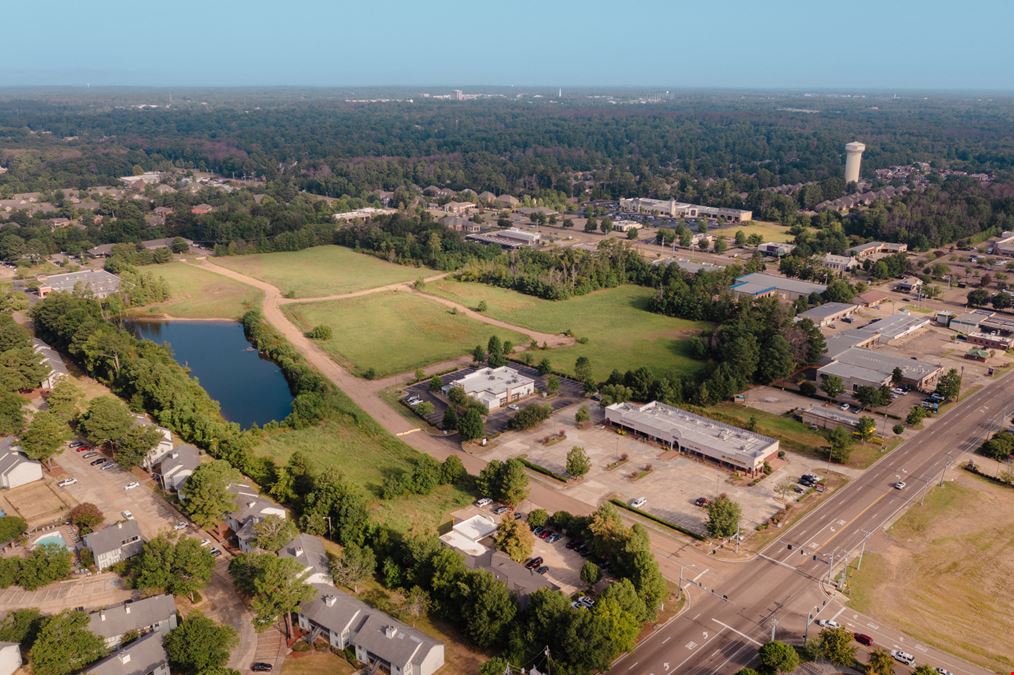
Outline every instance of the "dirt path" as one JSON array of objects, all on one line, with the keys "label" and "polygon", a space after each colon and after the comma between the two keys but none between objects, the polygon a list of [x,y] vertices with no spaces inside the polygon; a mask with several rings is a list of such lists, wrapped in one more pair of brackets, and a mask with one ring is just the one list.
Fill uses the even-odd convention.
[{"label": "dirt path", "polygon": [[[309,364],[330,380],[381,426],[413,448],[441,461],[452,454],[459,457],[467,471],[475,476],[487,465],[486,460],[463,451],[456,435],[432,435],[404,417],[376,395],[381,389],[398,382],[398,378],[408,376],[404,373],[372,382],[358,378],[334,362],[324,351],[289,320],[282,310],[283,299],[279,290],[270,284],[217,265],[206,259],[193,264],[263,290],[264,296],[262,311],[266,321],[282,334],[307,360]],[[713,569],[721,563],[707,557],[689,544],[649,528],[653,545],[664,575],[672,580],[679,577],[679,563],[674,557],[678,554],[698,558],[702,569],[709,566]],[[595,509],[586,503],[562,494],[556,489],[533,476],[528,500],[551,512],[561,510],[576,514],[589,514]],[[429,372],[436,372],[435,368],[448,363],[432,365]],[[475,314],[481,321],[490,318]]]},{"label": "dirt path", "polygon": [[[397,282],[390,284],[346,293],[321,296],[297,298],[292,298],[280,297],[279,304],[298,304],[355,298],[382,292],[395,291],[414,290],[413,282]],[[426,283],[435,282],[447,277],[450,273],[441,273],[422,279]]]}]

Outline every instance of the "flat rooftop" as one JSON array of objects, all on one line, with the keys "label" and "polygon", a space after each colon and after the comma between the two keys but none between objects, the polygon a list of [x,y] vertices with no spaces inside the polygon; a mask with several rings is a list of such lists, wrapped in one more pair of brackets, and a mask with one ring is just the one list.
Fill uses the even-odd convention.
[{"label": "flat rooftop", "polygon": [[842,312],[855,310],[857,306],[850,303],[830,302],[807,310],[797,315],[798,319],[809,319],[817,323],[821,321],[837,315]]},{"label": "flat rooftop", "polygon": [[744,465],[753,466],[757,460],[768,455],[778,443],[775,439],[694,414],[679,408],[656,402],[641,405],[633,403],[621,402],[606,407],[607,420],[624,424],[662,440],[669,440],[711,449],[731,459],[736,459]]},{"label": "flat rooftop", "polygon": [[862,332],[878,333],[883,340],[890,341],[901,337],[930,324],[931,320],[928,316],[918,316],[900,312],[893,315],[874,321],[858,329]]},{"label": "flat rooftop", "polygon": [[807,414],[841,424],[853,426],[858,426],[859,420],[859,416],[845,412],[836,408],[829,408],[817,406],[812,406],[804,411]]},{"label": "flat rooftop", "polygon": [[751,295],[760,295],[773,291],[781,291],[805,295],[816,293],[822,293],[828,288],[824,285],[801,280],[761,273],[751,273],[736,279],[732,286],[732,290],[741,293]]},{"label": "flat rooftop", "polygon": [[40,285],[50,288],[54,291],[73,291],[77,284],[81,284],[90,288],[96,295],[113,293],[119,289],[120,283],[119,277],[104,270],[87,270],[75,272],[45,276],[40,279]]},{"label": "flat rooftop", "polygon": [[[835,363],[846,366],[873,371],[882,375],[891,376],[895,368],[899,368],[906,379],[920,380],[941,369],[941,366],[920,361],[880,350],[873,350],[858,348],[850,348],[835,357]],[[820,372],[830,372],[825,369],[831,366],[825,366]]]},{"label": "flat rooftop", "polygon": [[450,383],[450,387],[462,387],[467,394],[472,395],[482,392],[489,392],[495,394],[503,394],[513,389],[530,384],[534,384],[534,380],[507,366],[503,366],[496,368],[482,368]]}]

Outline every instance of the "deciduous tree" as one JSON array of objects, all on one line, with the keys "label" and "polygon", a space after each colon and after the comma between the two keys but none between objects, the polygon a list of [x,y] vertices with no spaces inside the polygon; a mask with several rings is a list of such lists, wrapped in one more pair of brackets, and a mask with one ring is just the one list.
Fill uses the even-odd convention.
[{"label": "deciduous tree", "polygon": [[38,636],[30,652],[30,660],[32,671],[37,675],[68,675],[80,670],[104,656],[107,651],[103,640],[89,630],[89,616],[81,611],[66,610],[45,620],[40,628]]},{"label": "deciduous tree", "polygon": [[165,649],[173,671],[190,675],[205,673],[210,669],[222,668],[227,664],[231,651],[239,642],[237,633],[231,625],[219,624],[196,610],[190,614],[174,629],[170,631],[164,640]]}]

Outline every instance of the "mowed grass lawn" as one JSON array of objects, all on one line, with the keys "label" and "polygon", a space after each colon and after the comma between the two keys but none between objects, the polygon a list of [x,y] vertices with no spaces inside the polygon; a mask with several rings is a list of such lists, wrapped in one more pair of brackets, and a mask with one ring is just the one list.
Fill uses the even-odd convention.
[{"label": "mowed grass lawn", "polygon": [[637,286],[623,286],[599,291],[561,301],[551,301],[488,285],[444,279],[427,285],[425,291],[453,300],[473,309],[482,301],[486,301],[489,316],[523,327],[549,333],[562,333],[570,329],[577,338],[588,338],[587,343],[558,348],[534,354],[535,360],[547,357],[555,370],[572,374],[575,361],[579,356],[589,357],[595,378],[604,380],[613,369],[624,371],[644,366],[659,374],[670,372],[697,372],[705,364],[689,356],[688,339],[711,326],[706,322],[695,322],[668,317],[648,311],[647,306],[653,290]]},{"label": "mowed grass lawn", "polygon": [[215,263],[274,285],[286,296],[300,298],[342,294],[402,282],[411,281],[434,274],[435,270],[423,267],[411,267],[395,264],[339,246],[329,245],[310,248],[299,251],[222,257],[214,258]]},{"label": "mowed grass lawn", "polygon": [[332,328],[333,337],[320,344],[332,358],[362,374],[372,368],[377,376],[405,371],[438,361],[462,356],[479,344],[485,346],[492,334],[516,344],[526,344],[527,338],[522,334],[488,325],[459,313],[455,315],[450,308],[414,293],[390,291],[341,300],[286,305],[283,310],[302,330],[307,331],[318,325],[326,325]]},{"label": "mowed grass lawn", "polygon": [[861,569],[850,580],[850,605],[868,615],[901,629],[920,641],[945,650],[995,672],[1014,672],[1014,595],[1011,581],[1014,577],[1014,538],[1014,491],[977,478],[952,467],[948,482],[931,490],[923,503],[917,503],[888,531],[889,539],[872,554],[868,548]]},{"label": "mowed grass lawn", "polygon": [[731,245],[737,231],[742,230],[747,237],[753,234],[758,234],[767,242],[788,242],[794,240],[796,236],[789,232],[789,227],[777,223],[766,221],[752,221],[750,222],[709,230],[709,233],[719,236],[725,235]]},{"label": "mowed grass lawn", "polygon": [[165,264],[145,266],[140,268],[162,278],[168,283],[171,295],[169,301],[149,306],[142,311],[154,314],[164,314],[181,318],[238,318],[248,310],[260,306],[263,294],[260,290],[212,272],[180,262],[171,262]]}]

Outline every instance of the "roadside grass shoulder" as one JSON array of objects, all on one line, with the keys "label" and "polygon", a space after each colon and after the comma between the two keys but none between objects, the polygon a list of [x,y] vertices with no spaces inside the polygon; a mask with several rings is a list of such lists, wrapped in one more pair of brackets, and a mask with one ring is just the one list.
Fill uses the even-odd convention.
[{"label": "roadside grass shoulder", "polygon": [[304,249],[300,251],[217,257],[215,263],[274,285],[285,295],[298,298],[342,294],[402,282],[407,282],[434,274],[435,270],[423,267],[412,267],[392,263],[339,246],[329,245]]},{"label": "roadside grass shoulder", "polygon": [[307,331],[318,325],[331,326],[333,336],[319,344],[336,361],[362,374],[371,369],[378,376],[406,371],[432,363],[465,355],[477,345],[485,346],[492,334],[517,345],[526,344],[527,338],[522,334],[488,325],[460,313],[453,313],[445,306],[413,293],[397,292],[383,292],[349,299],[285,305],[284,312],[302,330]]},{"label": "roadside grass shoulder", "polygon": [[264,294],[259,290],[210,271],[180,262],[170,262],[165,264],[145,266],[140,268],[164,279],[168,284],[171,296],[169,300],[139,309],[136,313],[153,314],[163,314],[179,318],[237,318],[250,309],[260,306]]},{"label": "roadside grass shoulder", "polygon": [[534,353],[533,359],[547,358],[555,371],[573,375],[575,360],[582,355],[589,358],[594,378],[605,379],[613,369],[623,371],[644,366],[658,374],[671,372],[692,373],[700,371],[706,365],[690,356],[689,339],[712,326],[708,323],[683,320],[657,314],[646,310],[653,291],[647,288],[629,285],[606,289],[560,301],[545,300],[511,290],[478,283],[444,279],[427,285],[425,291],[454,301],[474,309],[484,300],[488,316],[522,327],[547,333],[563,333],[569,330],[577,338],[586,338],[588,342]]}]

